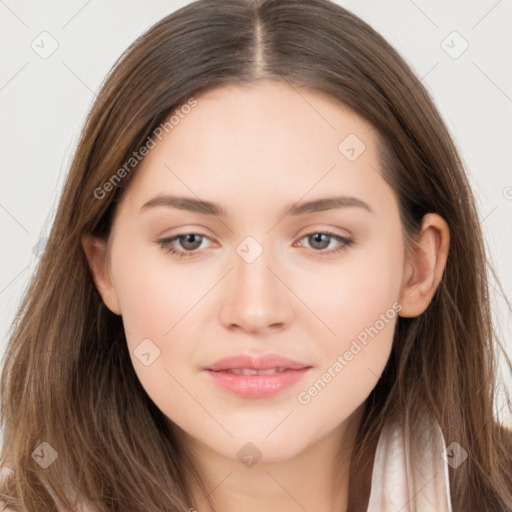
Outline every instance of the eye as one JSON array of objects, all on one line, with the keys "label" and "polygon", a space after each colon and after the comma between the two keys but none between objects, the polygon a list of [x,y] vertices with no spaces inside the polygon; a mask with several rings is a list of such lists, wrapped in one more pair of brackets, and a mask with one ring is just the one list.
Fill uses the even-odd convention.
[{"label": "eye", "polygon": [[[188,233],[184,234],[180,234],[173,237],[160,239],[155,242],[163,247],[167,253],[169,253],[178,258],[194,257],[199,252],[197,251],[204,240],[209,238],[207,236],[194,233]],[[179,242],[183,250],[175,248],[176,242]]]},{"label": "eye", "polygon": [[[203,241],[209,239],[206,235],[202,235],[197,233],[183,233],[175,236],[156,240],[156,243],[162,247],[165,251],[180,259],[194,257],[199,254]],[[311,249],[319,254],[328,256],[336,254],[353,244],[353,240],[330,232],[315,232],[303,236],[300,240],[307,239]],[[333,241],[339,245],[335,248],[327,251],[325,249],[329,247]],[[181,245],[181,248],[176,247]]]},{"label": "eye", "polygon": [[[310,233],[302,237],[300,240],[307,239],[310,246],[316,252],[327,255],[331,255],[336,254],[353,244],[353,240],[330,232],[316,232],[314,233]],[[334,240],[339,245],[333,249],[326,251],[324,249],[328,248]]]}]

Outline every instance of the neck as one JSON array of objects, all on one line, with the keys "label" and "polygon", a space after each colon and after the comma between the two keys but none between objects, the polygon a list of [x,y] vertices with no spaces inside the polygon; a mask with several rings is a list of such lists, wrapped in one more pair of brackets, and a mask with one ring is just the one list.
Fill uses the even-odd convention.
[{"label": "neck", "polygon": [[348,505],[350,459],[363,411],[361,406],[355,413],[335,429],[291,459],[275,461],[265,461],[264,457],[252,467],[246,467],[236,459],[228,459],[201,443],[193,442],[189,439],[185,440],[195,462],[196,467],[216,508],[212,509],[205,498],[190,480],[190,486],[197,510],[201,512],[263,512],[269,510],[287,512],[303,512],[310,509],[319,512],[347,511]]}]

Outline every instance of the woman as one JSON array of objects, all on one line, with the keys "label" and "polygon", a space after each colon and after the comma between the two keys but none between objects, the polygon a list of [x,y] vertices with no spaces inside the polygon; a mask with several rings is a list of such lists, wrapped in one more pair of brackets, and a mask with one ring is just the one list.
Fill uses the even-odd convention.
[{"label": "woman", "polygon": [[450,511],[512,510],[511,433],[493,417],[497,339],[490,320],[486,259],[474,199],[453,142],[426,90],[391,46],[363,21],[329,1],[224,0],[189,4],[158,23],[132,45],[110,73],[87,119],[63,193],[45,254],[17,316],[2,375],[3,467],[2,500],[14,510],[168,510]]}]

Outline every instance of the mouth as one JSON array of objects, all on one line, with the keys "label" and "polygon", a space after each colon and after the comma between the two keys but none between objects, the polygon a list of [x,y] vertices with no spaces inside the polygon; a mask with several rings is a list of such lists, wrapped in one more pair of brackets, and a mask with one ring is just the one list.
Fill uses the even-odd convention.
[{"label": "mouth", "polygon": [[237,368],[235,369],[231,369],[221,370],[227,373],[231,373],[239,375],[269,375],[277,373],[281,373],[285,371],[291,371],[287,368],[274,368],[263,370],[259,370],[251,368]]},{"label": "mouth", "polygon": [[223,359],[204,369],[210,377],[211,381],[223,390],[244,398],[264,398],[272,396],[300,381],[313,366],[274,354],[263,356],[253,356],[246,354],[241,354]]}]

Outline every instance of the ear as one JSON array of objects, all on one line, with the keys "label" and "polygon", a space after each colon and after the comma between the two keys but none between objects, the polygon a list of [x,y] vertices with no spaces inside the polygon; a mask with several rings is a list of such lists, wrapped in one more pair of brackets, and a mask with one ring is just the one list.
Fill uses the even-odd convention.
[{"label": "ear", "polygon": [[437,214],[429,213],[423,217],[421,229],[417,246],[412,249],[406,258],[404,276],[400,299],[401,309],[399,315],[403,317],[416,317],[423,313],[428,307],[441,280],[445,268],[449,250],[450,235],[448,226],[445,220]]},{"label": "ear", "polygon": [[113,286],[109,271],[109,266],[107,246],[107,242],[87,234],[82,236],[81,242],[92,274],[93,279],[105,305],[114,313],[120,315],[121,311],[117,295]]}]

